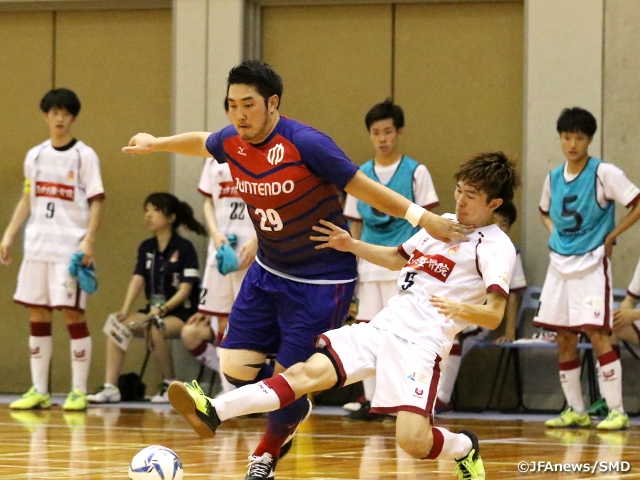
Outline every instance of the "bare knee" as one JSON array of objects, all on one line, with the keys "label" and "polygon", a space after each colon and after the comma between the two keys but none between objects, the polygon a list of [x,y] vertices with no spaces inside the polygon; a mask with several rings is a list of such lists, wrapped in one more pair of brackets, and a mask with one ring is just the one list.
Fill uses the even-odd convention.
[{"label": "bare knee", "polygon": [[408,454],[414,458],[419,459],[423,459],[427,458],[432,448],[434,440],[430,418],[412,412],[402,411],[398,413],[396,424],[396,439],[399,446]]},{"label": "bare knee", "polygon": [[316,353],[310,359],[303,363],[299,363],[294,365],[285,371],[284,375],[298,396],[314,391],[326,390],[335,386],[338,380],[338,376],[332,363],[324,354]]},{"label": "bare knee", "polygon": [[253,381],[262,367],[266,359],[266,355],[262,353],[248,350],[220,349],[220,365],[222,373],[232,383]]},{"label": "bare knee", "polygon": [[64,319],[67,325],[77,324],[78,323],[82,323],[86,321],[84,312],[82,311],[70,309],[66,308],[62,310]]},{"label": "bare knee", "polygon": [[195,325],[191,324],[185,324],[181,331],[181,338],[183,343],[187,349],[191,350],[198,346],[201,343],[202,339],[199,333],[199,329]]}]

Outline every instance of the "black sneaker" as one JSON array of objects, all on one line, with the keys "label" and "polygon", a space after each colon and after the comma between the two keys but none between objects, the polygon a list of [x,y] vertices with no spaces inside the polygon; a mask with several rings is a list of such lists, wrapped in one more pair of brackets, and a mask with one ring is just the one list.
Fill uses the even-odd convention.
[{"label": "black sneaker", "polygon": [[308,408],[307,412],[303,418],[298,424],[293,432],[285,441],[281,448],[280,453],[278,459],[284,457],[291,449],[294,437],[300,424],[306,420],[310,416],[313,406],[313,404],[310,399],[307,398],[307,408]]},{"label": "black sneaker", "polygon": [[463,458],[459,460],[456,460],[456,466],[454,470],[454,475],[457,475],[459,480],[485,480],[485,473],[482,460],[479,453],[479,445],[477,436],[471,431],[464,430],[457,433],[463,434],[469,437],[472,443],[472,447],[469,453]]},{"label": "black sneaker", "polygon": [[361,408],[357,410],[350,413],[346,415],[346,418],[353,420],[357,420],[370,421],[378,418],[370,413],[371,402],[367,400],[361,404]]},{"label": "black sneaker", "polygon": [[271,454],[265,452],[262,456],[252,455],[248,457],[249,461],[247,474],[244,480],[257,480],[275,478],[275,468],[277,463],[277,459],[274,459]]}]

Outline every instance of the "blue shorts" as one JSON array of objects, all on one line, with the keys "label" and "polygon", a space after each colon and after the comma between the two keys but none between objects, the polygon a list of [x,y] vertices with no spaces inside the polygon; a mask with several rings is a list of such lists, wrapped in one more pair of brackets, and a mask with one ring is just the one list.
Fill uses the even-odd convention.
[{"label": "blue shorts", "polygon": [[247,272],[238,295],[233,305],[221,347],[229,349],[244,349],[267,353],[277,353],[276,361],[287,368],[296,363],[306,361],[316,350],[314,340],[317,335],[341,326],[347,316],[356,281],[350,283],[322,285],[297,282],[272,274],[255,261]]}]

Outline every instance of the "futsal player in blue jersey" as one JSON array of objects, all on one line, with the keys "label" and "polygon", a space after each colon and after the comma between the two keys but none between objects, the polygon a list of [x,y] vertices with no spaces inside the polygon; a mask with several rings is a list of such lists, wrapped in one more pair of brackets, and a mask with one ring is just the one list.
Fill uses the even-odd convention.
[{"label": "futsal player in blue jersey", "polygon": [[[564,109],[557,121],[557,128],[566,162],[553,170],[546,177],[539,206],[544,224],[549,231],[550,262],[540,298],[540,306],[534,321],[535,326],[557,331],[560,381],[568,405],[559,417],[548,420],[545,425],[549,427],[588,427],[591,423],[590,416],[585,410],[580,381],[581,366],[577,350],[578,334],[583,331],[589,338],[597,355],[599,368],[598,383],[609,410],[608,417],[596,426],[602,430],[619,430],[629,427],[628,415],[624,412],[622,397],[621,366],[618,354],[612,348],[610,337],[613,323],[610,256],[615,239],[640,218],[640,191],[618,167],[590,156],[587,151],[598,126],[591,112],[576,107]],[[632,210],[619,224],[615,225],[615,200]]]},{"label": "futsal player in blue jersey", "polygon": [[[433,237],[444,240],[463,238],[474,229],[433,214],[400,195],[370,179],[353,164],[328,136],[306,125],[280,115],[278,110],[283,89],[281,78],[267,63],[251,59],[235,67],[229,72],[226,105],[231,124],[216,133],[194,132],[157,138],[145,133],[136,134],[122,151],[133,155],[164,151],[200,157],[213,157],[219,162],[228,162],[237,190],[246,204],[257,234],[258,250],[256,260],[247,273],[229,317],[228,329],[221,345],[221,368],[228,380],[236,385],[260,381],[310,357],[315,351],[314,338],[327,330],[341,326],[348,312],[357,274],[355,255],[330,249],[318,250],[309,238],[313,234],[312,227],[324,219],[347,229],[337,190],[341,189],[381,211],[425,228]],[[270,413],[265,434],[250,459],[246,480],[273,478],[277,460],[289,450],[296,427],[310,413],[310,404],[304,396],[282,409]],[[275,368],[264,363],[268,353],[276,353]],[[212,435],[210,429],[195,429],[202,436]]]}]

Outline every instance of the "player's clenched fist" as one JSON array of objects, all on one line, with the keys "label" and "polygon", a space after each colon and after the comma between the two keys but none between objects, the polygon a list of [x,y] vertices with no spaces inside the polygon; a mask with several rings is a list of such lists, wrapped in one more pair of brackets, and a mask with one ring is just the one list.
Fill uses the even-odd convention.
[{"label": "player's clenched fist", "polygon": [[129,153],[133,155],[146,154],[154,152],[154,142],[157,138],[147,133],[138,133],[131,138],[127,146],[122,148],[123,153]]}]

